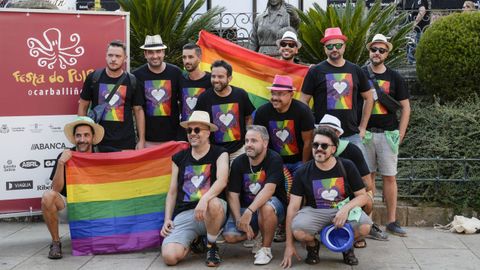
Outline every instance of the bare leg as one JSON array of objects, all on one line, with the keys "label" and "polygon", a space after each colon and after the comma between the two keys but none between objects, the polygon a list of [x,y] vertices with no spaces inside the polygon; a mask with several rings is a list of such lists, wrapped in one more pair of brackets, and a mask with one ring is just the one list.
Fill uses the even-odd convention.
[{"label": "bare leg", "polygon": [[259,224],[259,228],[263,238],[262,245],[264,247],[271,247],[271,246],[277,225],[278,222],[277,217],[272,206],[267,204],[264,204],[259,210],[259,219],[258,217]]},{"label": "bare leg", "polygon": [[169,266],[172,266],[177,264],[186,257],[189,251],[189,249],[184,247],[182,244],[178,243],[169,243],[163,246],[162,247],[162,256],[165,264]]},{"label": "bare leg", "polygon": [[396,219],[397,197],[397,188],[396,177],[394,176],[383,176],[383,191],[386,203],[387,209],[387,217],[388,223],[394,222]]},{"label": "bare leg", "polygon": [[58,215],[57,213],[65,208],[64,202],[59,193],[55,191],[49,190],[44,193],[42,197],[41,203],[43,216],[44,220],[51,235],[53,241],[60,241],[58,223]]},{"label": "bare leg", "polygon": [[207,208],[205,219],[205,227],[206,225],[207,234],[214,235],[218,235],[223,224],[226,213],[224,211],[222,203],[219,198],[215,198],[211,200],[210,201]]}]

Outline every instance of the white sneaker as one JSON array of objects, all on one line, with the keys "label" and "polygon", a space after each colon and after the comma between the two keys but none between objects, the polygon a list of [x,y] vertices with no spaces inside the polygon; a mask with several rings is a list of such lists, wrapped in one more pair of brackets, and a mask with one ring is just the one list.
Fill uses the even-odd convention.
[{"label": "white sneaker", "polygon": [[263,247],[255,254],[255,259],[254,264],[257,265],[265,265],[269,263],[272,260],[273,256],[271,252],[271,248]]}]

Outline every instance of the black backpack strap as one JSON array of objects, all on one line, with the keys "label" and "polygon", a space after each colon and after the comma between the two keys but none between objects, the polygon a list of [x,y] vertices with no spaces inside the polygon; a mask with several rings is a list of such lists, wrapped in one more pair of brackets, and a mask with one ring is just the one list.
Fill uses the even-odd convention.
[{"label": "black backpack strap", "polygon": [[94,71],[92,77],[92,82],[91,87],[93,87],[97,85],[101,75],[104,70],[105,69],[98,69]]},{"label": "black backpack strap", "polygon": [[345,182],[348,182],[347,178],[348,176],[345,168],[342,161],[341,162],[341,158],[336,158],[338,166],[339,166],[341,173],[344,179],[344,185],[348,188],[347,193],[353,196],[354,196],[354,194],[351,189],[350,185]]},{"label": "black backpack strap", "polygon": [[136,90],[137,84],[137,80],[135,76],[136,75],[131,74],[133,73],[128,72],[127,73],[129,77],[131,87]]}]

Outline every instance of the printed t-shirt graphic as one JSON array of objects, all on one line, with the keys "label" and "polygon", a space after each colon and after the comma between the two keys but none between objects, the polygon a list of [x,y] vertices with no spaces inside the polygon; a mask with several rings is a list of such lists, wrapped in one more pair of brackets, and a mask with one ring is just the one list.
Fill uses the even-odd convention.
[{"label": "printed t-shirt graphic", "polygon": [[210,183],[211,169],[211,164],[207,164],[203,165],[192,165],[185,167],[184,178],[183,190],[185,194],[184,197],[184,202],[188,202],[197,201],[201,199],[202,195],[206,193],[210,189],[211,181]]},{"label": "printed t-shirt graphic", "polygon": [[[124,109],[126,97],[127,89],[126,85],[120,85],[117,90],[108,103],[105,114],[104,113],[103,120],[105,121],[109,121],[124,122]],[[98,103],[101,104],[105,103],[105,101],[110,93],[110,91],[114,88],[115,84],[109,84],[99,83],[99,92]]]},{"label": "printed t-shirt graphic", "polygon": [[241,134],[239,118],[239,107],[238,103],[230,103],[226,104],[214,105],[212,107],[213,123],[220,128],[214,134],[215,142],[218,143],[236,141],[241,139]]},{"label": "printed t-shirt graphic", "polygon": [[245,194],[243,198],[245,204],[251,204],[255,198],[256,195],[258,194],[265,184],[266,174],[264,170],[254,173],[244,174],[243,177],[243,187]]},{"label": "printed t-shirt graphic", "polygon": [[282,156],[288,156],[298,154],[299,150],[298,149],[296,137],[295,132],[295,124],[294,120],[284,120],[282,121],[269,121],[269,127],[270,135],[273,141],[272,142],[275,151],[279,153]]},{"label": "printed t-shirt graphic", "polygon": [[331,73],[324,75],[326,76],[327,90],[327,110],[352,110],[353,86],[352,74],[348,73]]},{"label": "printed t-shirt graphic", "polygon": [[[372,114],[377,114],[375,115],[381,114],[388,114],[388,110],[377,100],[375,100],[374,105],[372,110]],[[381,80],[377,80],[377,82],[380,88],[380,90],[386,94],[389,94],[390,92],[390,83],[389,81]]]},{"label": "printed t-shirt graphic", "polygon": [[185,104],[182,109],[182,119],[186,119],[190,116],[194,109],[197,103],[198,96],[205,91],[205,88],[197,87],[192,87],[188,88],[183,88],[182,91],[182,100],[183,104]]},{"label": "printed t-shirt graphic", "polygon": [[337,203],[345,199],[345,192],[344,177],[337,177],[333,178],[330,178],[318,180],[312,180],[313,191],[316,203],[317,209],[336,208]]},{"label": "printed t-shirt graphic", "polygon": [[170,80],[147,80],[144,84],[145,90],[146,104],[147,112],[146,112],[148,116],[170,116],[171,112],[171,103],[172,89]]}]

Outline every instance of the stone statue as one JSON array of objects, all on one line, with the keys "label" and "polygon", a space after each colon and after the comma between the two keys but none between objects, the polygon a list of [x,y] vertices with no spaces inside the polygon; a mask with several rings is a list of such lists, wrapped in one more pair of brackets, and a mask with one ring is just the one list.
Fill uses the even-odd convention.
[{"label": "stone statue", "polygon": [[279,54],[277,46],[275,42],[282,36],[285,31],[291,31],[296,32],[296,28],[298,27],[300,21],[298,15],[294,9],[294,7],[284,2],[284,0],[268,0],[267,8],[263,13],[256,17],[250,37],[249,49],[274,57],[277,57]]}]

